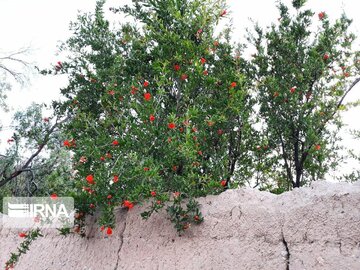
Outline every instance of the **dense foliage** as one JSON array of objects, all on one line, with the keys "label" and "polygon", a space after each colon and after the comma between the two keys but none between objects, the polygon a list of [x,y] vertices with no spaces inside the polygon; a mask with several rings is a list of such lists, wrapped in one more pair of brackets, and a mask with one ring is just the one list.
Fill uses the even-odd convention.
[{"label": "dense foliage", "polygon": [[[70,59],[61,63],[59,71],[69,74],[70,84],[62,92],[69,100],[63,104],[59,104],[58,110],[69,114],[73,120],[67,125],[68,138],[64,143],[74,154],[77,188],[81,191],[78,195],[79,211],[84,214],[100,208],[104,214],[100,224],[111,228],[113,224],[112,209],[115,205],[122,205],[131,208],[133,204],[154,196],[150,211],[143,214],[144,218],[163,207],[165,201],[172,200],[175,205],[179,199],[190,198],[217,193],[229,185],[234,173],[246,169],[249,162],[251,128],[249,124],[252,102],[247,90],[248,82],[242,71],[245,67],[245,62],[235,56],[226,31],[217,37],[213,36],[215,27],[225,13],[223,1],[169,0],[165,1],[136,1],[132,7],[126,6],[112,11],[131,16],[135,23],[122,23],[119,29],[111,30],[108,22],[104,18],[102,1],[98,2],[95,14],[82,14],[72,26],[74,34],[61,49],[70,53]],[[188,227],[188,223],[201,220],[199,210],[189,210],[194,215],[182,214],[182,219],[176,219],[178,231]],[[180,208],[168,207],[169,215],[177,215]]]},{"label": "dense foliage", "polygon": [[[241,57],[243,45],[231,45],[229,28],[218,29],[219,22],[227,17],[225,2],[212,0],[146,0],[133,1],[132,5],[110,9],[121,23],[114,28],[105,18],[104,1],[98,1],[94,14],[81,14],[71,26],[73,35],[59,48],[65,60],[57,63],[52,70],[43,70],[43,74],[68,74],[69,85],[61,91],[65,101],[54,102],[55,116],[42,117],[42,106],[36,105],[15,116],[15,132],[8,142],[10,147],[0,160],[2,195],[32,195],[34,171],[38,180],[36,195],[49,195],[53,193],[75,197],[77,210],[75,232],[81,232],[86,215],[99,210],[102,214],[99,226],[110,235],[114,224],[113,208],[121,205],[129,209],[147,199],[149,208],[141,215],[145,218],[166,206],[170,218],[179,232],[203,220],[196,197],[218,193],[227,188],[246,184],[279,193],[323,178],[330,168],[335,168],[341,159],[336,143],[342,124],[339,112],[345,108],[343,100],[359,80],[354,78],[359,72],[359,53],[352,48],[355,36],[348,31],[351,21],[344,16],[332,24],[324,11],[317,14],[303,8],[306,1],[294,0],[292,11],[281,2],[279,22],[264,30],[257,26],[249,39],[257,51],[249,62]],[[319,28],[314,31],[314,20]],[[66,227],[61,232],[70,232]]]},{"label": "dense foliage", "polygon": [[[95,13],[79,15],[77,21],[71,24],[72,36],[59,48],[65,60],[59,62],[50,70],[42,70],[42,74],[67,74],[69,85],[62,89],[63,102],[53,102],[54,116],[43,117],[43,105],[34,105],[14,117],[14,134],[7,142],[9,146],[6,153],[0,155],[0,196],[71,196],[76,199],[75,227],[58,229],[62,235],[74,232],[84,235],[85,216],[96,211],[102,214],[99,222],[100,230],[110,236],[115,225],[114,208],[120,206],[130,209],[136,204],[145,202],[148,207],[141,215],[145,219],[164,207],[179,233],[204,220],[196,197],[219,193],[228,188],[246,185],[279,193],[322,179],[329,170],[337,168],[343,157],[338,144],[338,132],[344,127],[339,113],[347,108],[343,100],[359,81],[360,53],[353,48],[355,37],[349,30],[351,21],[344,15],[332,24],[325,12],[315,13],[303,8],[307,0],[293,0],[291,9],[279,2],[280,15],[278,22],[265,30],[256,25],[248,40],[257,50],[250,61],[240,57],[245,46],[232,44],[230,38],[231,29],[226,27],[219,30],[219,22],[228,16],[224,0],[133,0],[132,5],[110,9],[121,23],[114,28],[105,18],[104,1],[97,1]],[[18,236],[26,238],[17,253],[12,253],[5,269],[12,269],[21,255],[25,253],[32,241],[42,235],[37,227]],[[5,81],[0,83],[0,108],[4,108],[4,93],[10,86]],[[359,170],[345,176],[345,180],[359,179]],[[359,154],[352,151],[349,156],[360,161]],[[0,60],[0,70],[10,70]],[[349,105],[359,106],[358,100]],[[354,131],[355,136],[360,137],[358,131]]]},{"label": "dense foliage", "polygon": [[[339,112],[344,109],[344,98],[359,80],[353,77],[359,74],[359,53],[352,48],[355,37],[349,30],[351,21],[344,15],[332,25],[325,11],[317,14],[303,8],[305,1],[293,1],[294,12],[283,4],[279,4],[280,17],[278,25],[273,25],[267,30],[256,27],[256,35],[249,38],[258,50],[252,61],[256,82],[256,96],[260,107],[259,112],[260,118],[263,123],[263,135],[266,139],[271,150],[263,154],[273,165],[273,172],[277,171],[278,187],[287,190],[305,185],[311,181],[322,179],[330,168],[335,169],[341,159],[337,142],[341,139],[336,135],[342,127],[342,123]],[[314,15],[318,22],[316,32],[313,19]]]},{"label": "dense foliage", "polygon": [[[23,111],[16,112],[13,118],[13,126],[14,128],[12,136],[8,138],[6,142],[8,146],[5,152],[0,155],[0,198],[7,196],[49,196],[53,193],[60,195],[69,195],[74,190],[71,176],[72,166],[69,153],[62,147],[62,143],[64,136],[60,130],[62,124],[65,119],[60,119],[56,116],[50,117],[44,117],[44,106],[34,104]],[[3,207],[1,203],[0,210]]]}]

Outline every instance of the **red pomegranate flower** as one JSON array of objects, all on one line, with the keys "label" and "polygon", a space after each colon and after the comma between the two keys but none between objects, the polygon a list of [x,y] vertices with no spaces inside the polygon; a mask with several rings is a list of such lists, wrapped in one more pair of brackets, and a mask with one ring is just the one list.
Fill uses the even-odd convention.
[{"label": "red pomegranate flower", "polygon": [[137,93],[138,90],[139,89],[134,86],[131,86],[131,94],[134,95]]},{"label": "red pomegranate flower", "polygon": [[119,142],[116,140],[115,139],[112,143],[113,146],[115,146],[119,145]]},{"label": "red pomegranate flower", "polygon": [[114,90],[110,90],[109,89],[108,94],[112,96],[115,95],[115,91]]},{"label": "red pomegranate flower", "polygon": [[144,93],[144,98],[147,102],[148,101],[151,99],[151,94],[147,92],[148,93]]},{"label": "red pomegranate flower", "polygon": [[93,209],[94,207],[95,209],[95,205],[91,203],[89,206],[89,207]]},{"label": "red pomegranate flower", "polygon": [[143,84],[144,87],[148,87],[149,86],[149,82],[147,81],[146,80]]},{"label": "red pomegranate flower", "polygon": [[94,184],[94,176],[93,175],[89,175],[86,177],[86,181],[90,184]]},{"label": "red pomegranate flower", "polygon": [[180,69],[180,65],[176,64],[175,64],[173,68],[174,68],[175,71],[179,71]]},{"label": "red pomegranate flower", "polygon": [[106,231],[107,236],[108,235],[112,235],[113,231],[112,232],[112,228],[108,227]]},{"label": "red pomegranate flower", "polygon": [[202,64],[205,64],[206,63],[206,59],[202,57],[200,60]]},{"label": "red pomegranate flower", "polygon": [[55,69],[56,71],[60,71],[62,68],[63,67],[61,61],[58,61],[56,65],[55,64]]},{"label": "red pomegranate flower", "polygon": [[75,147],[76,145],[75,141],[73,138],[72,140],[68,141],[70,140],[65,140],[63,143],[64,146],[70,148],[71,147]]},{"label": "red pomegranate flower", "polygon": [[237,83],[236,82],[232,82],[230,85],[230,88],[233,88],[237,86]]},{"label": "red pomegranate flower", "polygon": [[329,56],[326,52],[323,57],[323,61],[324,59],[325,61],[329,59]]},{"label": "red pomegranate flower", "polygon": [[54,193],[50,195],[50,197],[52,200],[56,200],[58,197],[56,193]]},{"label": "red pomegranate flower", "polygon": [[226,15],[227,14],[227,10],[223,10],[220,14],[221,17]]},{"label": "red pomegranate flower", "polygon": [[[66,147],[70,147],[71,146],[69,141],[67,140],[66,139],[63,143],[64,146]],[[9,143],[9,140],[8,141]],[[12,139],[12,141],[13,141],[13,140]]]},{"label": "red pomegranate flower", "polygon": [[19,233],[19,237],[23,238],[27,236],[27,234],[22,232],[23,233]]},{"label": "red pomegranate flower", "polygon": [[220,183],[224,188],[226,185],[227,180],[226,182],[226,180],[222,180]]},{"label": "red pomegranate flower", "polygon": [[174,122],[170,122],[172,123],[168,123],[168,128],[170,129],[174,129],[176,126]]},{"label": "red pomegranate flower", "polygon": [[315,150],[319,151],[321,148],[322,147],[318,144],[316,145],[315,146]]},{"label": "red pomegranate flower", "polygon": [[113,196],[109,194],[107,197],[107,199],[111,199],[112,197]]},{"label": "red pomegranate flower", "polygon": [[117,183],[119,181],[119,177],[116,175],[114,175],[113,180],[114,183]]},{"label": "red pomegranate flower", "polygon": [[180,79],[184,81],[185,80],[189,77],[188,76],[187,74],[182,74]]},{"label": "red pomegranate flower", "polygon": [[149,118],[150,122],[153,122],[155,119],[155,117],[152,113]]},{"label": "red pomegranate flower", "polygon": [[292,94],[295,93],[297,87],[295,86],[291,88],[290,91]]},{"label": "red pomegranate flower", "polygon": [[144,167],[143,170],[145,171],[149,171],[151,169],[148,167]]},{"label": "red pomegranate flower", "polygon": [[204,70],[203,73],[203,75],[207,76],[208,75],[208,71],[206,70]]},{"label": "red pomegranate flower", "polygon": [[155,197],[156,196],[156,192],[154,191],[152,191],[150,192],[152,197]]},{"label": "red pomegranate flower", "polygon": [[128,208],[129,209],[133,208],[134,204],[128,200],[124,200],[123,205],[123,206]]},{"label": "red pomegranate flower", "polygon": [[324,13],[326,12],[321,12],[318,14],[319,20],[323,20],[326,14]]}]

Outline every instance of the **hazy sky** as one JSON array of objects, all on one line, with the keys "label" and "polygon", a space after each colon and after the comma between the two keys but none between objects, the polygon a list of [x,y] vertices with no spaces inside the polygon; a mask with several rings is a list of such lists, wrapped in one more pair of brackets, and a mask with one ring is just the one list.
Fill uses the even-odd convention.
[{"label": "hazy sky", "polygon": [[[69,27],[69,22],[76,19],[77,11],[92,11],[97,0],[63,0],[59,1],[43,0],[0,0],[0,56],[10,51],[16,50],[25,46],[31,46],[32,50],[26,59],[41,68],[46,68],[60,60],[56,54],[58,41],[64,41],[70,36]],[[229,17],[233,18],[234,34],[235,40],[244,41],[245,28],[251,26],[249,18],[259,22],[263,26],[268,25],[279,17],[274,0],[228,0],[229,10]],[[8,102],[14,109],[25,108],[33,102],[48,102],[52,99],[57,99],[60,87],[66,85],[66,78],[49,76],[45,77],[34,74],[30,77],[30,83],[24,87],[14,86],[12,92],[8,94]],[[343,11],[353,20],[353,32],[360,36],[360,0],[308,0],[307,6],[317,13],[324,11],[333,19],[338,18]],[[355,121],[360,113],[360,107],[344,114],[344,120],[352,128],[360,129],[360,121]],[[348,96],[347,101],[360,99],[360,84]],[[129,0],[108,0],[106,6],[119,6],[130,1]],[[3,145],[11,134],[8,130],[0,131],[0,139]],[[0,112],[0,120],[5,126],[9,125],[9,116]],[[356,145],[347,135],[346,140],[346,145]],[[291,0],[283,0],[288,4]],[[359,45],[360,37],[356,44]],[[356,146],[359,151],[360,147]]]}]

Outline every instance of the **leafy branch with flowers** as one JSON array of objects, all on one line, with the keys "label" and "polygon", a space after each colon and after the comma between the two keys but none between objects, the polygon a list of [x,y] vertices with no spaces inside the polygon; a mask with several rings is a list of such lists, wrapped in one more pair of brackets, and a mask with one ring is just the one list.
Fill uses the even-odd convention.
[{"label": "leafy branch with flowers", "polygon": [[[114,13],[132,17],[133,23],[122,23],[119,29],[111,30],[110,23],[104,18],[103,1],[98,1],[95,14],[82,14],[72,26],[74,34],[60,49],[72,55],[57,68],[55,72],[69,74],[69,85],[61,91],[68,100],[55,106],[59,114],[68,113],[72,119],[66,127],[68,138],[63,144],[74,154],[75,184],[79,191],[76,198],[80,221],[85,215],[99,211],[103,213],[100,223],[101,228],[114,228],[113,208],[119,205],[131,209],[135,204],[150,198],[154,199],[149,210],[142,214],[145,219],[165,206],[178,231],[188,228],[186,218],[190,212],[202,220],[195,198],[209,194],[217,194],[227,188],[242,185],[256,173],[256,187],[269,188],[267,174],[279,179],[277,190],[286,190],[306,184],[309,179],[321,178],[329,168],[323,161],[325,148],[336,140],[327,128],[330,123],[341,127],[337,112],[348,91],[340,90],[346,87],[346,79],[351,77],[350,70],[356,69],[358,53],[349,51],[354,36],[346,31],[351,22],[344,16],[332,26],[323,11],[317,15],[321,25],[316,40],[312,40],[310,31],[312,11],[302,9],[306,1],[293,1],[297,16],[292,19],[287,6],[279,4],[280,17],[278,28],[273,28],[266,34],[258,27],[254,28],[257,35],[249,38],[258,52],[250,62],[240,57],[242,47],[230,45],[230,31],[227,27],[215,37],[215,30],[220,20],[227,16],[225,1],[200,1],[196,0],[158,1],[136,1],[130,6],[110,9]],[[354,60],[354,68],[349,64],[339,76],[329,73],[334,64],[342,66]],[[261,131],[255,129],[256,121],[266,121]],[[188,202],[187,210],[181,207],[185,198]],[[259,111],[254,110],[256,103],[261,107]],[[327,164],[333,164],[330,157]],[[182,194],[175,198],[172,194]]]},{"label": "leafy branch with flowers", "polygon": [[[63,62],[56,72],[69,74],[69,85],[61,91],[69,99],[56,107],[59,114],[68,113],[72,119],[66,126],[68,138],[63,145],[74,154],[74,166],[76,170],[75,184],[79,191],[75,198],[80,222],[85,215],[99,211],[103,214],[99,223],[103,230],[114,227],[113,209],[118,205],[130,209],[137,203],[150,198],[155,200],[149,210],[143,213],[144,219],[165,206],[179,233],[188,228],[187,224],[202,222],[202,217],[194,198],[210,194],[217,194],[231,185],[235,186],[239,183],[231,182],[236,168],[239,172],[246,164],[246,156],[251,155],[250,136],[254,133],[251,127],[252,100],[247,89],[250,83],[244,74],[246,67],[245,61],[232,55],[233,50],[227,30],[215,37],[214,32],[219,20],[226,15],[224,1],[178,1],[135,1],[133,5],[111,10],[116,14],[121,13],[133,17],[135,24],[125,23],[118,30],[110,30],[109,22],[104,19],[103,1],[98,2],[95,14],[80,15],[77,22],[72,25],[75,34],[62,47],[62,51],[71,52],[71,59]],[[185,209],[180,205],[184,199],[188,201]]]},{"label": "leafy branch with flowers", "polygon": [[[359,81],[359,52],[352,49],[355,37],[349,30],[351,21],[344,15],[332,25],[325,12],[315,13],[304,8],[307,0],[292,0],[293,11],[282,3],[278,4],[280,15],[277,24],[265,30],[255,25],[255,33],[249,35],[249,40],[256,52],[249,61],[242,57],[244,46],[231,44],[231,29],[226,27],[218,31],[220,21],[228,18],[227,8],[224,0],[134,0],[131,5],[109,10],[123,22],[118,26],[112,26],[105,18],[104,1],[97,1],[95,13],[81,14],[71,25],[72,35],[60,48],[60,53],[66,55],[65,60],[56,64],[52,70],[42,70],[41,74],[67,74],[70,83],[61,90],[63,101],[53,103],[57,117],[68,117],[61,129],[65,137],[62,145],[72,157],[71,191],[66,194],[74,197],[76,210],[74,228],[61,228],[60,234],[77,233],[85,237],[86,216],[101,213],[98,223],[101,232],[111,236],[115,225],[114,209],[119,206],[129,210],[147,200],[149,207],[140,215],[145,219],[164,208],[179,235],[204,220],[197,198],[211,194],[218,194],[229,188],[247,185],[276,193],[307,185],[312,181],[323,179],[325,174],[338,165],[340,158],[337,133],[342,127],[340,112],[345,109],[344,99]],[[314,18],[319,24],[315,35],[311,29]]]},{"label": "leafy branch with flowers", "polygon": [[[293,1],[295,12],[294,16],[290,9],[281,2],[278,6],[280,13],[279,24],[266,31],[259,27],[255,29],[256,35],[251,39],[257,51],[252,60],[253,68],[257,70],[254,77],[257,82],[257,99],[260,106],[259,114],[264,123],[262,128],[268,142],[273,151],[267,153],[274,158],[275,165],[281,164],[281,174],[279,178],[285,179],[283,187],[287,189],[303,186],[311,181],[322,179],[331,168],[335,168],[342,160],[339,156],[341,148],[339,144],[340,139],[337,135],[343,127],[343,122],[340,114],[346,107],[343,100],[360,80],[359,76],[359,51],[352,50],[352,46],[355,36],[350,30],[351,20],[344,15],[332,25],[325,11],[316,14],[310,10],[304,8],[306,1]],[[315,16],[318,26],[318,31],[311,31],[312,23]]]},{"label": "leafy branch with flowers", "polygon": [[33,241],[34,241],[38,238],[43,236],[41,233],[39,228],[34,228],[36,229],[32,229],[27,232],[23,232],[19,233],[19,237],[24,239],[24,240],[20,245],[16,253],[14,252],[10,254],[10,258],[5,264],[5,270],[10,270],[14,269],[15,265],[19,260],[21,255],[26,253],[29,249]]}]

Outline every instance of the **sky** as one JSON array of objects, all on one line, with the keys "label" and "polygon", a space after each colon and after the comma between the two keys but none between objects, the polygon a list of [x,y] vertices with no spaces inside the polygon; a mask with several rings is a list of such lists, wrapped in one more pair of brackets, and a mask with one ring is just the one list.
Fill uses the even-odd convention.
[{"label": "sky", "polygon": [[[24,57],[28,62],[41,68],[47,68],[62,60],[57,54],[57,46],[71,35],[69,28],[70,21],[74,21],[79,11],[84,12],[93,11],[97,0],[63,0],[59,1],[41,0],[0,0],[0,56],[24,47],[30,47],[31,51]],[[0,152],[6,146],[6,141],[11,134],[11,129],[9,129],[11,112],[28,107],[33,102],[43,102],[50,103],[51,100],[58,99],[60,88],[66,85],[67,81],[65,77],[57,76],[41,76],[34,72],[29,75],[29,81],[23,86],[14,83],[12,91],[8,95],[8,103],[13,111],[6,114],[0,111],[0,121],[4,127],[0,134]],[[251,19],[258,22],[261,26],[265,27],[276,21],[279,16],[276,6],[276,0],[228,0],[228,19],[232,20],[234,29],[233,36],[235,41],[245,42],[244,36],[246,27],[251,28],[252,24]],[[360,0],[308,0],[306,7],[311,8],[316,14],[324,11],[333,19],[340,17],[343,10],[353,21],[352,31],[360,37],[360,19],[359,13],[360,5]],[[356,108],[342,114],[348,128],[360,129],[360,121],[356,120],[360,114],[360,108]],[[360,152],[359,143],[353,140],[344,131],[345,145],[351,147]],[[354,101],[360,98],[360,84],[347,96],[346,101]],[[129,2],[129,0],[108,0],[105,7],[117,7]],[[288,5],[292,0],[283,0]],[[360,38],[357,41],[357,48],[359,48]]]}]

